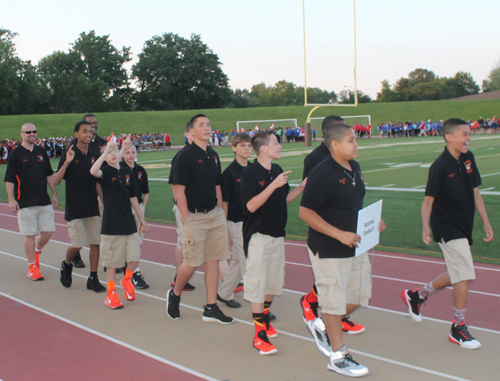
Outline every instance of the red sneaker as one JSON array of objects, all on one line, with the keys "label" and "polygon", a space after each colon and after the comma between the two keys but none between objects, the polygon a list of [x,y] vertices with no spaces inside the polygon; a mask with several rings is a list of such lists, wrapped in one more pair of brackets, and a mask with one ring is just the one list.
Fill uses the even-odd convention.
[{"label": "red sneaker", "polygon": [[278,334],[276,330],[274,328],[270,323],[265,323],[265,327],[266,327],[265,331],[268,337],[269,338],[273,338],[278,336]]},{"label": "red sneaker", "polygon": [[270,342],[268,338],[265,330],[261,330],[258,334],[254,339],[253,344],[254,349],[255,349],[262,355],[267,355],[275,353],[277,353],[277,348],[273,345]]},{"label": "red sneaker", "polygon": [[239,293],[243,291],[244,290],[244,286],[242,282],[240,282],[237,286],[234,291],[234,293]]},{"label": "red sneaker", "polygon": [[109,292],[108,290],[107,296],[104,303],[112,309],[118,309],[123,308],[123,304],[121,302],[121,298],[117,295],[116,291],[113,291]]},{"label": "red sneaker", "polygon": [[44,280],[44,277],[43,277],[35,263],[29,265],[29,270],[27,274],[28,278],[29,278],[34,281],[37,281]]},{"label": "red sneaker", "polygon": [[302,309],[304,322],[312,321],[313,320],[317,318],[318,318],[317,307],[318,309],[318,303],[309,303],[307,300],[307,295],[304,295],[300,300],[301,305]]},{"label": "red sneaker", "polygon": [[346,316],[346,317],[342,319],[342,329],[343,331],[348,333],[349,334],[357,334],[363,332],[365,329],[365,327],[355,323],[350,320],[349,321],[350,316]]},{"label": "red sneaker", "polygon": [[40,262],[39,257],[41,253],[42,252],[35,249],[35,259],[34,263],[39,270],[40,268]]},{"label": "red sneaker", "polygon": [[121,278],[123,279],[120,281],[120,285],[123,287],[126,300],[131,301],[135,300],[135,289],[130,279]]}]

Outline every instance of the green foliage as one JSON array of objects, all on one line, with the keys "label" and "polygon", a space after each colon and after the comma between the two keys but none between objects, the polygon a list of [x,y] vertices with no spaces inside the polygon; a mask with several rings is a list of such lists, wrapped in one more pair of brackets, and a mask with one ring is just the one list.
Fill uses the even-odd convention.
[{"label": "green foliage", "polygon": [[456,73],[454,77],[437,77],[434,72],[426,69],[416,69],[408,74],[408,78],[403,77],[397,80],[392,89],[390,83],[386,80],[382,81],[382,89],[377,95],[377,101],[382,102],[391,102],[425,100],[434,100],[447,99],[479,93],[480,88],[474,80],[471,74],[461,71]]},{"label": "green foliage", "polygon": [[[343,104],[355,104],[355,92],[350,90],[342,90],[340,93],[340,103]],[[358,102],[359,103],[367,103],[371,102],[371,98],[370,97],[359,90],[357,90]]]},{"label": "green foliage", "polygon": [[139,90],[136,97],[139,110],[178,110],[202,108],[217,108],[226,106],[229,102],[231,92],[228,86],[228,78],[222,70],[218,56],[205,44],[201,40],[200,35],[192,34],[189,40],[172,33],[166,33],[161,36],[156,36],[145,42],[143,50],[139,55],[139,62],[133,66],[133,75],[138,81]]},{"label": "green foliage", "polygon": [[489,92],[493,91],[500,90],[500,59],[494,66],[488,75],[486,80],[484,80],[482,85],[484,93],[485,92]]}]

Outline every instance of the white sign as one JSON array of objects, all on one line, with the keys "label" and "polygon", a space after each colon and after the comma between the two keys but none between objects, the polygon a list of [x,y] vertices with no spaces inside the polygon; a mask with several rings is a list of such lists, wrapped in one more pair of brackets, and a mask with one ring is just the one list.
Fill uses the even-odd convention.
[{"label": "white sign", "polygon": [[358,217],[357,234],[361,237],[361,241],[356,249],[355,254],[357,256],[366,252],[371,249],[379,243],[380,233],[378,227],[381,219],[382,207],[382,199],[369,206],[364,208],[358,212]]}]

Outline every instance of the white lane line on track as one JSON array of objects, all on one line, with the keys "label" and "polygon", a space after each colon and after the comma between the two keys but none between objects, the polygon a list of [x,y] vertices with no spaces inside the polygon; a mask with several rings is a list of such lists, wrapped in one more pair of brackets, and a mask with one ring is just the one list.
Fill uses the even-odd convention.
[{"label": "white lane line on track", "polygon": [[[0,292],[0,294],[52,316],[75,326],[119,344],[143,354],[183,370],[190,373],[195,372],[181,366],[181,365],[169,362],[169,361],[117,340],[86,327],[27,303],[16,298],[12,297]],[[354,353],[388,363],[419,371],[425,373],[440,376],[448,379],[464,381],[468,379],[460,378],[452,375],[440,372],[387,358],[349,348],[350,352]],[[278,329],[279,333],[302,340],[314,343],[314,339]],[[166,298],[163,298],[136,290],[136,294],[140,294],[166,303]],[[235,321],[251,326],[255,325],[252,321],[248,321],[241,319],[234,318]],[[182,303],[180,305],[200,312],[204,311],[200,308]],[[19,259],[24,260],[25,259],[13,254],[0,251],[2,254]],[[39,264],[59,272],[59,268],[41,263]],[[86,278],[86,276],[76,273],[72,273],[75,276]],[[433,319],[434,321],[448,324],[450,322]],[[205,379],[214,380],[204,375],[199,375]],[[394,311],[377,308],[379,310],[389,312]],[[491,332],[500,334],[499,331],[487,330]],[[479,330],[486,330],[481,328],[470,326]],[[407,315],[397,311],[398,314]]]},{"label": "white lane line on track", "polygon": [[126,348],[173,367],[206,380],[213,381],[217,381],[217,379],[188,368],[181,365],[158,356],[134,346],[92,329],[77,323],[58,315],[17,298],[0,291],[0,295],[1,295],[23,305],[50,316],[80,329],[95,335]]}]

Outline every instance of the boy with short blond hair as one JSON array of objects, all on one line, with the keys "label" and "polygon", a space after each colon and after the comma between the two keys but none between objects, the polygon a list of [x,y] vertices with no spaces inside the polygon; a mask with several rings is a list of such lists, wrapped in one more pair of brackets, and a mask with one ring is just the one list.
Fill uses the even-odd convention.
[{"label": "boy with short blond hair", "polygon": [[475,274],[471,251],[474,216],[476,209],[483,222],[486,235],[484,242],[491,242],[494,236],[479,189],[481,178],[472,153],[468,149],[471,137],[470,127],[466,121],[456,118],[445,120],[442,129],[442,135],[446,143],[445,150],[435,161],[430,168],[427,186],[421,212],[423,229],[422,238],[427,245],[431,243],[430,230],[432,229],[434,241],[438,243],[444,255],[447,271],[425,286],[413,290],[403,290],[402,297],[407,306],[412,319],[417,322],[421,322],[420,308],[430,295],[449,286],[453,286],[453,302],[454,316],[448,339],[466,349],[479,349],[482,345],[468,331],[468,326],[465,321],[466,304],[470,284],[475,278]]},{"label": "boy with short blond hair", "polygon": [[244,298],[251,303],[255,332],[253,347],[262,355],[268,355],[277,352],[277,348],[269,342],[269,337],[277,337],[277,332],[270,323],[269,310],[275,295],[282,295],[284,280],[284,269],[285,265],[284,246],[285,229],[287,220],[287,204],[295,199],[303,190],[305,181],[291,192],[287,176],[291,171],[283,172],[282,168],[272,162],[280,158],[281,147],[271,130],[255,133],[251,141],[257,158],[252,165],[244,169],[241,174],[241,197],[244,208],[243,236],[244,250],[247,256],[244,280]]},{"label": "boy with short blond hair", "polygon": [[[148,230],[148,225],[144,219],[137,198],[138,190],[135,178],[130,168],[121,167],[119,163],[124,151],[132,145],[129,137],[124,141],[121,151],[118,151],[116,143],[108,143],[103,153],[91,168],[91,174],[101,180],[104,207],[101,234],[101,255],[106,272],[108,287],[107,296],[104,303],[112,309],[124,308],[115,289],[115,280],[116,268],[120,268],[127,262],[126,273],[120,284],[124,288],[125,298],[129,301],[135,300],[135,292],[131,279],[134,271],[140,259],[140,242],[134,217],[132,213],[133,207],[139,218],[144,230]],[[108,165],[100,169],[105,160]]]}]

